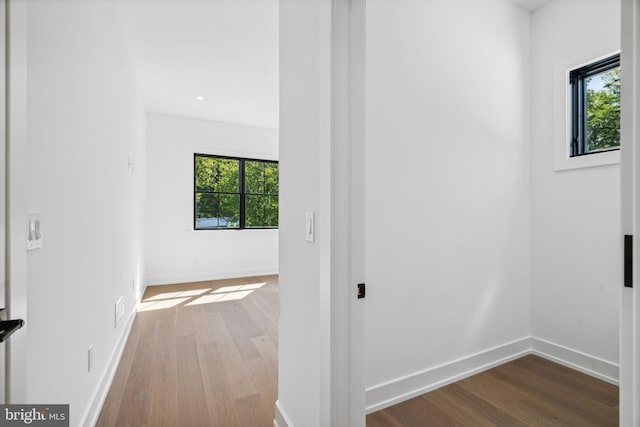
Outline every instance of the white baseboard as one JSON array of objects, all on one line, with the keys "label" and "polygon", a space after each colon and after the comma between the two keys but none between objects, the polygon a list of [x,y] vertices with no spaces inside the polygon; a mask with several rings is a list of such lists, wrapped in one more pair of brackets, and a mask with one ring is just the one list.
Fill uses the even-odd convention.
[{"label": "white baseboard", "polygon": [[130,315],[121,334],[120,338],[113,352],[105,370],[90,400],[90,405],[82,416],[80,424],[84,427],[90,427],[95,426],[106,398],[109,391],[116,372],[137,313],[135,309]]},{"label": "white baseboard", "polygon": [[368,414],[385,408],[441,387],[468,377],[480,372],[505,363],[530,353],[530,338],[526,337],[450,362],[371,387],[366,389],[366,413]]},{"label": "white baseboard", "polygon": [[293,425],[286,414],[281,407],[278,400],[275,403],[275,412],[274,427],[293,427]]},{"label": "white baseboard", "polygon": [[535,337],[531,337],[531,353],[592,376],[615,385],[619,385],[619,365],[591,355],[557,344]]},{"label": "white baseboard", "polygon": [[197,282],[215,280],[258,276],[273,275],[278,274],[278,266],[265,268],[231,271],[213,272],[193,274],[169,275],[150,276],[145,279],[145,286],[166,285],[171,284]]}]

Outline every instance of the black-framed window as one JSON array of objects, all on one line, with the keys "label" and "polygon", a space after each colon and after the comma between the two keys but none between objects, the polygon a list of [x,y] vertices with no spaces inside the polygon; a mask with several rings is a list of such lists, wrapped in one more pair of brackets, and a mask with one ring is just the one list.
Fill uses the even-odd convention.
[{"label": "black-framed window", "polygon": [[278,228],[279,165],[277,161],[220,156],[194,153],[194,230],[234,229],[253,229]]},{"label": "black-framed window", "polygon": [[572,124],[570,155],[572,157],[619,149],[620,143],[620,55],[617,54],[574,70],[570,71],[571,99],[571,120]]}]

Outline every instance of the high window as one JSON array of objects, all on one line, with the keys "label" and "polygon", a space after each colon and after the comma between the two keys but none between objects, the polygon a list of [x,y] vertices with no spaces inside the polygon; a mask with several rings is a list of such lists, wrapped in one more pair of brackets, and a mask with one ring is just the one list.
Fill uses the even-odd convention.
[{"label": "high window", "polygon": [[620,55],[616,54],[607,58],[599,60],[570,72],[572,115],[572,131],[570,155],[572,157],[619,149],[620,143]]},{"label": "high window", "polygon": [[225,229],[254,229],[278,227],[278,200],[279,178],[278,162],[274,161],[198,154],[194,154],[194,230]]}]

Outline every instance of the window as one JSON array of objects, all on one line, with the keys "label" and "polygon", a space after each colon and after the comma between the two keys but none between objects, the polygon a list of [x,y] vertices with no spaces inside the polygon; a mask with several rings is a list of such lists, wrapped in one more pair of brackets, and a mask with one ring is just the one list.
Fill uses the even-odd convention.
[{"label": "window", "polygon": [[274,161],[194,154],[194,230],[219,229],[257,229],[278,227],[278,205],[279,173],[278,162]]},{"label": "window", "polygon": [[572,124],[570,156],[573,157],[619,149],[620,143],[620,55],[616,54],[571,71],[569,75],[571,87],[571,120]]}]

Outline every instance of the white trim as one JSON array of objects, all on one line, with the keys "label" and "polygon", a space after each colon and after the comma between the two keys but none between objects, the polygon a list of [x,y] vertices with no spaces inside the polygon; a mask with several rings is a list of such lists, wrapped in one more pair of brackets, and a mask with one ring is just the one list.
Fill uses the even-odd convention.
[{"label": "white trim", "polygon": [[90,400],[90,404],[87,408],[81,419],[80,425],[87,427],[95,425],[97,421],[117,370],[135,319],[137,312],[134,310],[130,315],[124,329],[107,365],[100,381]]},{"label": "white trim", "polygon": [[146,286],[165,285],[207,281],[250,277],[276,275],[278,274],[278,266],[257,269],[230,271],[222,271],[206,273],[194,274],[168,275],[152,276],[145,279],[145,290]]},{"label": "white trim", "polygon": [[275,401],[275,418],[273,423],[274,427],[293,427],[293,424],[280,405],[279,400]]},{"label": "white trim", "polygon": [[236,150],[214,147],[192,145],[188,151],[192,159],[195,154],[198,154],[216,156],[223,156],[256,160],[279,161],[279,156],[276,154],[267,153],[263,152],[251,151]]},{"label": "white trim", "polygon": [[[640,33],[640,3],[636,0],[622,0],[621,5],[621,48],[622,52],[621,63],[621,153],[621,235],[633,235],[633,247],[638,247],[640,227],[640,198],[637,193],[640,186],[640,152],[639,138],[640,132],[638,117],[640,110],[640,47],[639,39]],[[640,318],[639,313],[640,301],[638,268],[640,264],[640,251],[633,250],[633,288],[621,287],[620,298],[620,328],[619,343],[620,349],[619,422],[620,426],[640,426]],[[621,237],[620,242],[621,254],[623,241]],[[619,269],[622,273],[622,261]]]},{"label": "white trim", "polygon": [[602,380],[615,385],[619,384],[619,365],[609,361],[557,344],[535,337],[531,337],[531,353],[565,366]]},{"label": "white trim", "polygon": [[613,51],[609,51],[595,57],[584,57],[554,67],[553,78],[554,82],[553,115],[553,134],[554,170],[559,171],[615,164],[620,164],[620,151],[617,150],[591,154],[586,156],[570,157],[570,149],[569,142],[571,138],[571,91],[569,83],[569,73],[573,70],[597,61],[620,53],[620,49]]},{"label": "white trim", "polygon": [[367,414],[377,411],[436,389],[471,376],[523,356],[530,353],[530,341],[529,336],[518,340],[507,343],[446,363],[371,387],[366,389]]}]

